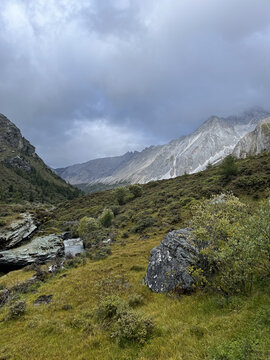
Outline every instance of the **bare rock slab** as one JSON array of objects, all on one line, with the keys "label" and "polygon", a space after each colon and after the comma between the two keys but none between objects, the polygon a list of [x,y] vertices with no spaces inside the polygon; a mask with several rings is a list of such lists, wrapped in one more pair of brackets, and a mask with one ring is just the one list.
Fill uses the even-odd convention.
[{"label": "bare rock slab", "polygon": [[17,268],[25,266],[36,262],[43,263],[54,260],[56,257],[60,257],[64,256],[64,247],[63,242],[60,236],[53,234],[52,235],[37,237],[30,242],[19,247],[12,249],[0,252],[0,268],[3,267]]},{"label": "bare rock slab", "polygon": [[18,246],[21,242],[25,240],[32,234],[37,230],[37,224],[32,215],[27,213],[23,213],[18,220],[13,222],[5,229],[1,230],[0,235],[0,249],[4,250],[12,248]]}]

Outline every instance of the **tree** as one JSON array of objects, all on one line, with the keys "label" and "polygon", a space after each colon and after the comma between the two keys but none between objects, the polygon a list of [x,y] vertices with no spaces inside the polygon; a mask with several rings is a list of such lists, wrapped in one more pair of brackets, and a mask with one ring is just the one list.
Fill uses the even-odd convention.
[{"label": "tree", "polygon": [[223,161],[220,168],[220,172],[223,177],[227,180],[228,180],[233,176],[237,175],[239,171],[238,166],[236,162],[236,158],[232,155],[228,155]]}]

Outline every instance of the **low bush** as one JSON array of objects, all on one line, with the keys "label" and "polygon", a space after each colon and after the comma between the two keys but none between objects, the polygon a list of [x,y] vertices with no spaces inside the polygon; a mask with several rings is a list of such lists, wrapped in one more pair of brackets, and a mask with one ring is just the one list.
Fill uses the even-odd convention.
[{"label": "low bush", "polygon": [[9,307],[8,315],[7,316],[7,320],[14,319],[19,317],[25,313],[26,309],[26,302],[23,300],[19,300]]},{"label": "low bush", "polygon": [[251,215],[249,208],[232,195],[222,195],[203,202],[196,206],[193,218],[191,225],[194,229],[193,234],[195,241],[202,251],[200,253],[201,257],[200,268],[196,270],[201,280],[205,280],[205,284],[227,296],[239,292],[249,293],[255,283],[269,279],[270,275],[270,223],[269,219],[270,207],[270,201],[265,199]]},{"label": "low bush", "polygon": [[128,304],[122,299],[116,295],[112,295],[105,298],[100,304],[96,312],[97,318],[101,321],[114,319],[112,318],[118,318],[119,314],[120,313],[124,310],[128,308]]},{"label": "low bush", "polygon": [[133,342],[134,343],[138,343],[142,345],[148,340],[152,333],[154,328],[153,324],[151,320],[133,311],[130,310],[120,313],[116,323],[111,334],[111,337],[116,339],[121,346],[125,345],[125,343]]},{"label": "low bush", "polygon": [[133,228],[132,227],[132,232],[136,233],[140,233],[147,228],[153,226],[155,223],[156,225],[156,218],[155,220],[152,216],[148,216],[144,217],[142,214],[142,217],[138,220]]},{"label": "low bush", "polygon": [[142,186],[138,184],[133,184],[135,185],[130,185],[128,188],[128,189],[135,199],[136,198],[142,196],[143,191]]},{"label": "low bush", "polygon": [[102,213],[99,217],[98,220],[102,226],[106,227],[110,227],[112,225],[113,217],[114,219],[114,214],[112,210],[110,209],[104,209]]},{"label": "low bush", "polygon": [[133,196],[132,195],[128,189],[129,188],[124,187],[120,187],[114,190],[114,196],[116,200],[119,205],[123,205],[125,204],[132,199]]}]

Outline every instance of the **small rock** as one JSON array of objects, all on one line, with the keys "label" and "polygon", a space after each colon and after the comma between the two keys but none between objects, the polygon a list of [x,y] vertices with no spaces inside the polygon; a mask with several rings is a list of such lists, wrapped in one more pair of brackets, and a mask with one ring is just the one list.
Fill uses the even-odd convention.
[{"label": "small rock", "polygon": [[38,306],[37,305],[45,304],[49,304],[52,300],[53,295],[43,295],[39,296],[34,302],[34,305]]},{"label": "small rock", "polygon": [[106,245],[112,243],[112,239],[108,238],[110,239],[104,240],[101,242]]}]

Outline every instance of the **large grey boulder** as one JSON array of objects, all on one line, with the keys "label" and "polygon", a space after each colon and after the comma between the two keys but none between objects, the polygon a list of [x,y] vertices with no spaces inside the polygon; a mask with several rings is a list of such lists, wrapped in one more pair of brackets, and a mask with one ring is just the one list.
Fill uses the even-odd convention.
[{"label": "large grey boulder", "polygon": [[199,250],[190,243],[188,239],[192,230],[188,229],[179,229],[181,230],[176,230],[169,233],[165,236],[160,245],[152,249],[150,253],[150,257],[145,280],[146,285],[153,291],[159,293],[164,292],[168,292],[177,290],[181,292],[189,292],[193,290],[194,280],[189,273],[188,267],[194,265],[198,259]]},{"label": "large grey boulder", "polygon": [[64,247],[63,242],[60,236],[53,234],[52,235],[37,237],[30,242],[19,247],[12,249],[0,252],[0,268],[19,268],[31,264],[35,262],[43,263],[54,260],[56,257],[60,257],[64,256]]},{"label": "large grey boulder", "polygon": [[11,223],[8,227],[0,231],[0,250],[7,250],[19,245],[23,241],[25,241],[37,228],[37,224],[32,215],[27,213],[22,213],[24,214],[20,214],[20,219]]}]

